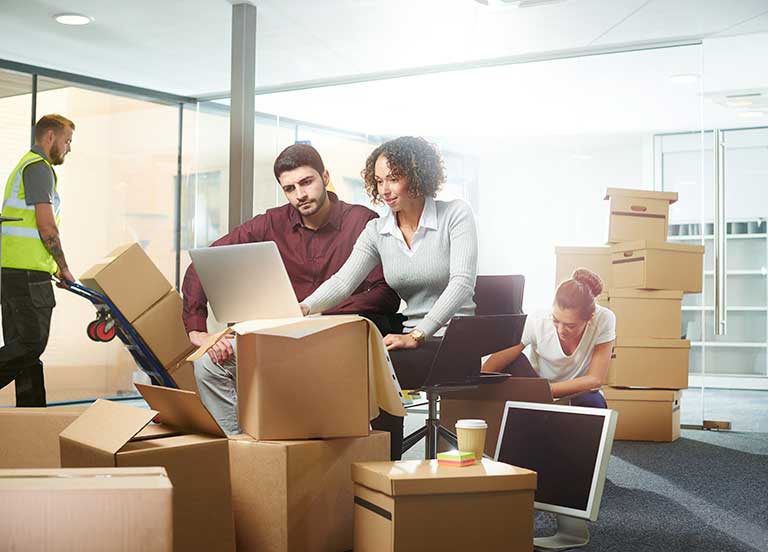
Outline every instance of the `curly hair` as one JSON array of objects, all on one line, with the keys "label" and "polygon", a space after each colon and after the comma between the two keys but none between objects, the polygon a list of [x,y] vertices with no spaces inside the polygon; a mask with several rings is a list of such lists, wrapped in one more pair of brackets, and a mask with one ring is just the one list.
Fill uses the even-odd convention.
[{"label": "curly hair", "polygon": [[393,175],[397,177],[405,177],[408,184],[409,194],[413,197],[428,196],[434,198],[446,180],[445,171],[442,157],[437,147],[421,137],[404,136],[384,143],[376,148],[369,156],[366,161],[365,167],[361,174],[365,184],[366,191],[374,204],[381,203],[375,177],[375,163],[381,156],[385,157]]}]

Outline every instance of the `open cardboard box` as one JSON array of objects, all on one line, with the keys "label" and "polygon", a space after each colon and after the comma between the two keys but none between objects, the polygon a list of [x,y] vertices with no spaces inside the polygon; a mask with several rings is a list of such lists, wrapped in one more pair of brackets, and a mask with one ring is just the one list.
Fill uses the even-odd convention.
[{"label": "open cardboard box", "polygon": [[164,469],[159,467],[133,468],[33,469],[0,470],[0,549],[7,551],[62,552],[102,552],[112,550],[131,552],[171,552],[173,539],[172,520],[172,486]]},{"label": "open cardboard box", "polygon": [[405,416],[402,395],[379,332],[373,324],[360,316],[342,315],[273,320],[258,320],[238,324],[215,335],[185,360],[192,362],[202,356],[220,337],[233,332],[237,340],[237,381],[239,425],[243,431],[258,440],[279,440],[367,436],[369,428],[369,420],[377,416],[380,406],[393,415]]},{"label": "open cardboard box", "polygon": [[[214,423],[189,427],[193,432],[188,433],[167,427],[147,426],[159,412],[99,399],[59,435],[62,467],[103,467],[164,466],[174,486],[173,501],[174,550],[181,552],[235,551],[235,543],[230,484],[228,442],[222,430]],[[171,418],[186,413],[187,403],[180,403],[164,409],[163,417]],[[176,424],[176,428],[187,429],[185,424]]]},{"label": "open cardboard box", "polygon": [[451,550],[494,552],[529,551],[533,549],[533,511],[537,474],[529,470],[485,459],[480,463],[466,467],[440,466],[437,461],[372,462],[354,464],[352,468],[355,496],[355,515],[354,552],[441,552]]},{"label": "open cardboard box", "polygon": [[[238,550],[257,550],[261,552],[305,552],[350,549],[352,545],[353,495],[350,473],[354,462],[385,460],[389,458],[389,434],[382,432],[367,433],[364,437],[295,441],[257,441],[246,435],[232,436],[229,441],[230,472],[237,545]],[[187,391],[139,384],[137,387],[151,407],[159,411],[163,424],[183,430],[210,434],[220,430],[213,417],[195,394]]]},{"label": "open cardboard box", "polygon": [[669,206],[678,200],[678,192],[658,192],[647,190],[616,188],[607,188],[605,199],[610,200],[609,243],[615,243],[627,241],[644,240],[663,242],[667,240],[668,228]]}]

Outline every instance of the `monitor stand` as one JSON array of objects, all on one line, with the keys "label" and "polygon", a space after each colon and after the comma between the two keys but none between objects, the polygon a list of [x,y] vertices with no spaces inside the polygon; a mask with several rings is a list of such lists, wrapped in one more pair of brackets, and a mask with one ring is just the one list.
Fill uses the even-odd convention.
[{"label": "monitor stand", "polygon": [[556,514],[557,531],[553,536],[547,537],[540,537],[534,538],[534,549],[556,550],[560,550],[572,548],[585,545],[589,542],[589,531],[585,520],[560,514]]}]

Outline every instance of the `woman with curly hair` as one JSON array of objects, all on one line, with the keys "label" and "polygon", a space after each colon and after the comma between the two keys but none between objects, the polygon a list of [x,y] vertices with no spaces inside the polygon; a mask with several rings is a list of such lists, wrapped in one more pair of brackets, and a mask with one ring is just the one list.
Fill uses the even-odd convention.
[{"label": "woman with curly hair", "polygon": [[[603,291],[603,283],[598,275],[584,268],[575,269],[570,278],[560,283],[556,291],[552,308],[528,316],[520,344],[492,355],[483,366],[484,371],[511,373],[516,376],[540,376],[550,379],[554,398],[577,395],[571,400],[571,405],[606,408],[606,402],[599,389],[606,379],[614,341],[616,320],[613,311],[595,304],[595,298]],[[530,344],[530,361],[521,351]]]},{"label": "woman with curly hair", "polygon": [[[362,174],[367,192],[374,203],[385,203],[389,208],[387,215],[369,222],[357,241],[350,256],[341,269],[303,301],[302,310],[306,314],[326,311],[349,296],[373,268],[381,264],[387,284],[406,302],[404,327],[395,329],[383,338],[403,389],[419,388],[424,382],[440,341],[439,337],[453,316],[474,314],[473,296],[477,269],[477,232],[471,208],[462,200],[446,201],[435,200],[435,196],[446,180],[442,158],[436,147],[420,137],[401,137],[378,146],[369,156]],[[403,435],[403,418],[383,413],[372,422],[373,428],[391,431],[392,459],[400,458]]]}]

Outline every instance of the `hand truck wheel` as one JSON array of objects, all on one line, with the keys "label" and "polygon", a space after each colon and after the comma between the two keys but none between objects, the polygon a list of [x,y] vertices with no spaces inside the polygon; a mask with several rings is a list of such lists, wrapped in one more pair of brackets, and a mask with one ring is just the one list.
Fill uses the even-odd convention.
[{"label": "hand truck wheel", "polygon": [[101,341],[96,334],[96,326],[102,321],[98,320],[95,320],[90,322],[87,326],[86,332],[88,337],[93,341],[97,342]]},{"label": "hand truck wheel", "polygon": [[99,320],[95,325],[94,333],[98,341],[104,342],[108,342],[115,338],[116,332],[116,326],[112,320],[107,319],[105,320]]}]

